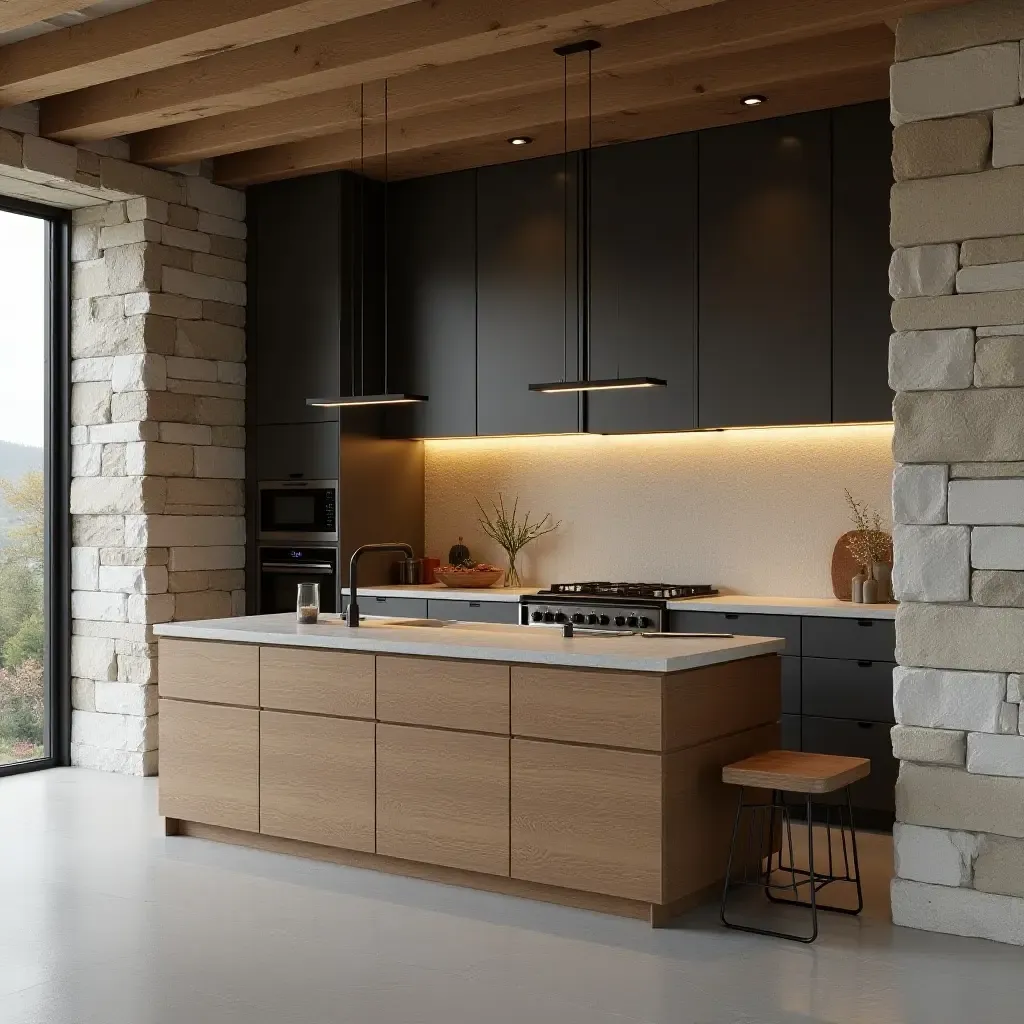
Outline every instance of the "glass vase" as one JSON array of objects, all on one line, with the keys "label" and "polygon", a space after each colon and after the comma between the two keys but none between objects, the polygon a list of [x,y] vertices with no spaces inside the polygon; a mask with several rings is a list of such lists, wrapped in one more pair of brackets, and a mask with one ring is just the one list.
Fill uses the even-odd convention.
[{"label": "glass vase", "polygon": [[505,587],[519,587],[522,585],[519,573],[516,564],[516,560],[515,556],[510,554],[508,557],[508,568],[505,575]]}]

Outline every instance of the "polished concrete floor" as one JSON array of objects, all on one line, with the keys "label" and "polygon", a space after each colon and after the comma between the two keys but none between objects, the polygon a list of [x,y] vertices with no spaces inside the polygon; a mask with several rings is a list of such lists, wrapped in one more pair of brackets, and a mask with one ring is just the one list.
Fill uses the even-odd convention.
[{"label": "polished concrete floor", "polygon": [[60,770],[0,780],[0,1024],[533,1024],[754,1024],[813,1022],[873,1024],[958,1024],[1021,1019],[1022,953],[996,944],[896,929],[888,923],[885,899],[887,841],[865,836],[870,905],[862,919],[826,917],[818,943],[809,947],[722,930],[714,908],[696,910],[667,931],[651,931],[641,923],[182,838],[163,838],[155,809],[156,783],[78,770]]}]

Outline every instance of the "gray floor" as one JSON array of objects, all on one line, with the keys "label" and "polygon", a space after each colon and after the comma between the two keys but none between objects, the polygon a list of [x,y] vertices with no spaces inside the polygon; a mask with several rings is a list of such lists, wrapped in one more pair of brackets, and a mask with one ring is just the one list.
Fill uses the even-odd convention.
[{"label": "gray floor", "polygon": [[827,917],[819,943],[810,948],[721,930],[713,909],[695,911],[672,930],[653,932],[639,923],[187,839],[162,837],[155,809],[156,783],[78,770],[62,770],[0,780],[0,1024],[334,1024],[582,1024],[790,1022],[955,1024],[1020,1019],[1022,952],[993,944],[895,929],[885,920],[886,843],[866,841],[872,903],[863,919]]}]

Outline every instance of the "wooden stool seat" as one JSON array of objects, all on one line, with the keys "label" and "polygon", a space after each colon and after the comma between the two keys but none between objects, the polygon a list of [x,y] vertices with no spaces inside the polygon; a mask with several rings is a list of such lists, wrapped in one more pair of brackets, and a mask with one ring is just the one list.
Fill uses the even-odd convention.
[{"label": "wooden stool seat", "polygon": [[868,776],[870,772],[870,760],[862,758],[779,750],[763,752],[722,768],[722,782],[745,787],[808,794],[821,794],[832,793]]}]

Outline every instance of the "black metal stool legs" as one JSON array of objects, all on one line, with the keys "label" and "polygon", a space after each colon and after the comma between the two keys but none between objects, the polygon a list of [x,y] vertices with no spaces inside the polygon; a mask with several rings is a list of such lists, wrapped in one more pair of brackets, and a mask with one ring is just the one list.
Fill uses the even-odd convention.
[{"label": "black metal stool legs", "polygon": [[[720,910],[721,923],[732,929],[808,943],[813,942],[818,934],[818,910],[855,915],[864,908],[851,795],[847,786],[844,822],[843,806],[825,805],[825,834],[828,847],[828,872],[816,872],[814,858],[814,807],[811,795],[806,795],[807,835],[807,869],[797,867],[794,857],[792,834],[791,805],[787,804],[781,791],[772,791],[770,802],[746,802],[744,788],[740,790]],[[762,889],[770,902],[804,908],[810,911],[810,933],[785,932],[736,923],[728,918],[729,889],[740,886],[755,886]],[[854,908],[819,903],[818,894],[824,887],[835,882],[855,883],[858,904]],[[742,876],[737,878],[734,868],[738,852],[738,840],[744,811],[750,812],[746,840],[742,853]],[[843,864],[842,874],[837,872],[833,846],[833,809],[836,813]],[[808,899],[799,899],[800,887],[808,885]],[[776,871],[788,877],[788,881],[772,881]],[[792,894],[787,898],[774,894],[781,890]],[[788,851],[788,864],[783,861]],[[752,866],[754,877],[749,877]]]}]

